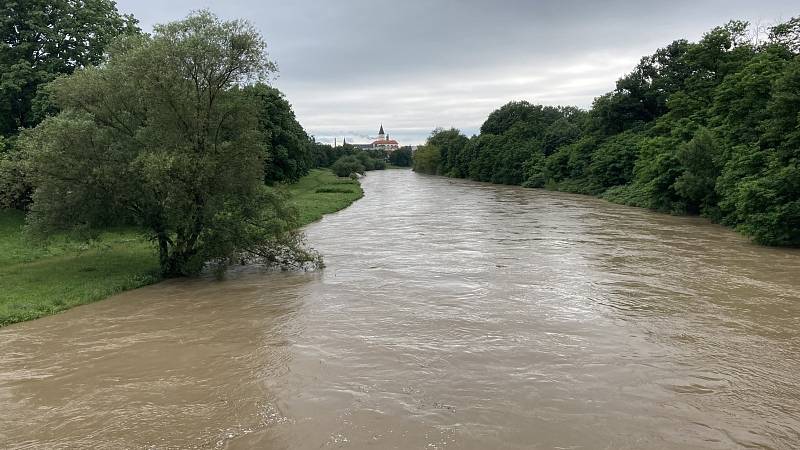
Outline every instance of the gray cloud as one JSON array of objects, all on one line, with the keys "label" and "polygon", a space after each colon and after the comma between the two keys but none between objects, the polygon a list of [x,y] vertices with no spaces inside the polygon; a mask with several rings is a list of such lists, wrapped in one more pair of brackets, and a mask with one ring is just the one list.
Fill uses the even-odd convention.
[{"label": "gray cloud", "polygon": [[268,43],[270,56],[281,69],[274,85],[286,93],[304,127],[321,141],[330,142],[336,137],[360,142],[375,134],[380,123],[402,144],[419,144],[435,126],[456,127],[474,134],[489,113],[507,101],[523,99],[539,103],[589,106],[593,98],[613,88],[615,80],[634,66],[640,57],[678,38],[697,39],[706,31],[733,18],[768,24],[800,14],[794,0],[728,1],[601,1],[583,0],[541,1],[410,0],[282,1],[192,1],[118,0],[118,8],[139,18],[147,31],[154,24],[182,18],[191,10],[207,8],[225,18],[246,18],[258,26]]}]

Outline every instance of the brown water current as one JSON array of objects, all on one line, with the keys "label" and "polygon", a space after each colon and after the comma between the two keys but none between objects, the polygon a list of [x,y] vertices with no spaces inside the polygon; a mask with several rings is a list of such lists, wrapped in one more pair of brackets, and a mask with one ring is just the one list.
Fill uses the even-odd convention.
[{"label": "brown water current", "polygon": [[588,197],[425,176],[402,170],[371,172],[363,181],[366,198],[308,228],[309,242],[324,254],[327,268],[317,273],[274,273],[252,268],[236,271],[224,281],[205,279],[168,281],[53,316],[0,329],[0,448],[49,448],[480,449],[717,449],[740,448],[789,449],[800,447],[800,251],[754,246],[738,234],[700,219],[661,215]]}]

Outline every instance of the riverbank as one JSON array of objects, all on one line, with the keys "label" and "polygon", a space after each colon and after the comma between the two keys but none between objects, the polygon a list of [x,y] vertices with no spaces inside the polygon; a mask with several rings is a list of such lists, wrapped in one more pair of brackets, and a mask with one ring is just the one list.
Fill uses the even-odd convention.
[{"label": "riverbank", "polygon": [[345,208],[363,196],[363,191],[358,181],[347,178],[336,177],[329,169],[315,169],[296,183],[286,186],[289,194],[299,211],[301,225],[304,226],[320,219],[326,214],[332,213]]},{"label": "riverbank", "polygon": [[[61,237],[55,238],[47,246],[30,242],[22,231],[24,216],[20,211],[0,211],[0,322],[0,326],[34,319],[59,312],[80,305],[100,300],[117,293],[151,284],[160,280],[157,257],[152,244],[136,229],[116,229],[107,231],[91,242],[80,242]],[[285,187],[287,193],[299,210],[301,225],[306,225],[320,219],[323,215],[341,210],[364,195],[358,181],[338,178],[328,170],[313,170],[296,183]]]}]

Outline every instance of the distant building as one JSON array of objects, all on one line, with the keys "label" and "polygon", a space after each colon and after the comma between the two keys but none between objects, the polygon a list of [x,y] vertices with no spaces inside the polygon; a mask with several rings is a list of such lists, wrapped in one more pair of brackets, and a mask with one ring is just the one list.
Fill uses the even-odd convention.
[{"label": "distant building", "polygon": [[399,145],[397,141],[389,139],[388,135],[384,133],[384,129],[381,123],[377,140],[373,141],[371,145],[373,149],[378,150],[383,150],[389,152],[399,149]]},{"label": "distant building", "polygon": [[390,139],[388,134],[385,134],[383,126],[381,124],[377,139],[368,144],[348,144],[354,147],[364,150],[381,150],[388,154],[389,153],[400,148],[399,144],[396,140]]}]

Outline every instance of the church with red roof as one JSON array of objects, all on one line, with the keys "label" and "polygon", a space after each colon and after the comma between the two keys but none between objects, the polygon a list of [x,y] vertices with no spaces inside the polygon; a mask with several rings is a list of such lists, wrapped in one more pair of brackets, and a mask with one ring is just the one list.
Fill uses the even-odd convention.
[{"label": "church with red roof", "polygon": [[396,140],[390,139],[388,134],[385,134],[383,126],[381,124],[377,139],[371,143],[372,149],[378,150],[391,151],[396,150],[400,147]]}]

